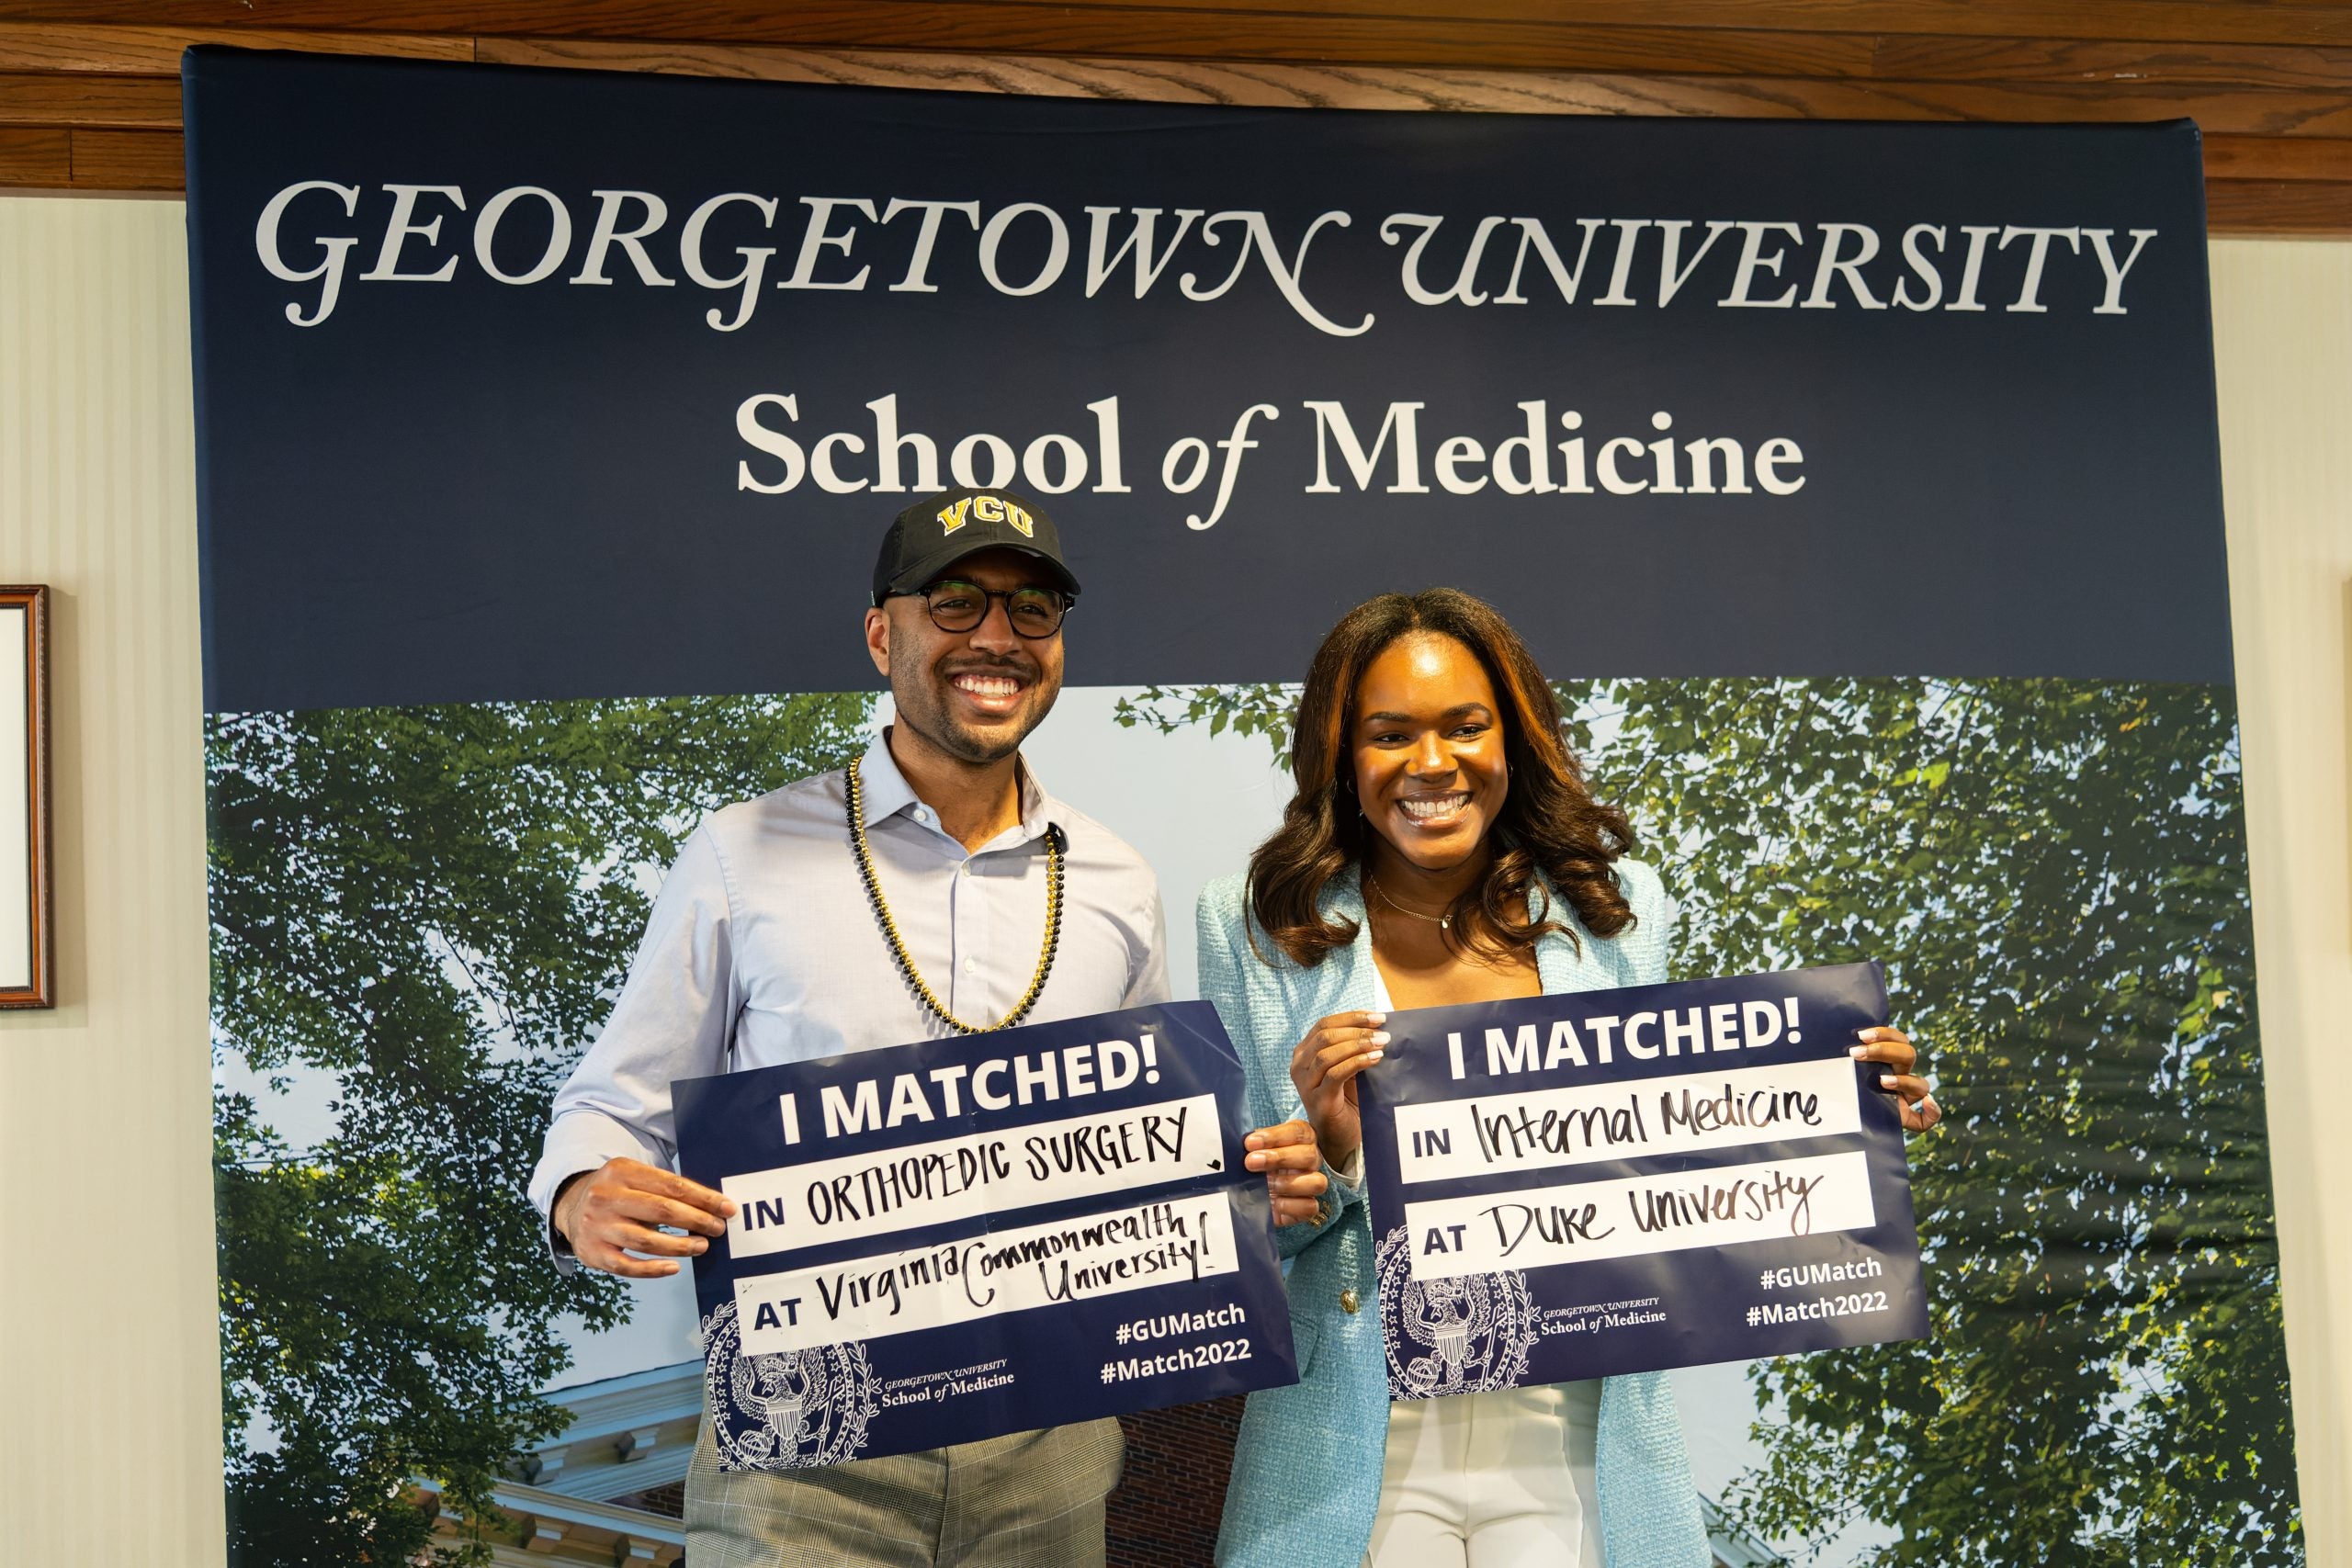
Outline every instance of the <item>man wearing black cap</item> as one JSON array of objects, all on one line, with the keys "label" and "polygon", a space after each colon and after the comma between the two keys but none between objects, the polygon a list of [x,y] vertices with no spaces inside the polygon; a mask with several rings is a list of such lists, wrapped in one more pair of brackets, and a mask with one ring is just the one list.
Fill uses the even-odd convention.
[{"label": "man wearing black cap", "polygon": [[[560,1092],[532,1188],[560,1267],[584,1265],[639,1279],[673,1274],[723,1231],[729,1200],[675,1174],[672,1080],[1027,1022],[1087,1015],[1167,999],[1164,929],[1156,879],[1135,852],[1094,821],[1045,794],[1021,761],[1019,745],[1050,710],[1062,682],[1065,618],[1079,592],[1052,523],[1033,502],[1000,490],[965,488],[939,494],[901,513],[883,540],[865,627],[869,654],[889,681],[896,717],[856,763],[717,812],[691,836],[671,871],[610,1021]],[[792,1471],[724,1469],[707,1418],[686,1483],[687,1558],[698,1568],[853,1564],[1080,1565],[1103,1561],[1103,1499],[1119,1474],[1123,1445],[1115,1421],[1096,1421],[920,1453]],[[1058,941],[1047,938],[1055,869],[1059,871]]]}]

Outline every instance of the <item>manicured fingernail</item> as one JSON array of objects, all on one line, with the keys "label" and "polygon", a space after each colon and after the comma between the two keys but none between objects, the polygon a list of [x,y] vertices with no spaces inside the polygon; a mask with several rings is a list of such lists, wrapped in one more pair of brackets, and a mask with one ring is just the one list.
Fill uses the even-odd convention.
[{"label": "manicured fingernail", "polygon": [[1861,1059],[1865,1057],[1867,1053],[1867,1047],[1859,1044],[1850,1048],[1849,1055],[1856,1059]]},{"label": "manicured fingernail", "polygon": [[1881,1087],[1891,1089],[1895,1086],[1895,1077],[1892,1075],[1882,1075],[1880,1079]]},{"label": "manicured fingernail", "polygon": [[1387,1014],[1384,1012],[1371,1012],[1366,1015],[1369,1021],[1375,1025],[1386,1022]]},{"label": "manicured fingernail", "polygon": [[1374,1046],[1384,1046],[1390,1042],[1390,1037],[1385,1032],[1375,1031],[1369,1037],[1368,1043]]},{"label": "manicured fingernail", "polygon": [[1383,1059],[1385,1053],[1376,1049],[1368,1053],[1365,1059],[1369,1062],[1375,1062]]}]

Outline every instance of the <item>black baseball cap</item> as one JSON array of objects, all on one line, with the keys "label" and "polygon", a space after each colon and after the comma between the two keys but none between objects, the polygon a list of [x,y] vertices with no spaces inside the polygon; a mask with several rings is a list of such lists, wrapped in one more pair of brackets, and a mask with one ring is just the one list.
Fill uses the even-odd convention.
[{"label": "black baseball cap", "polygon": [[904,509],[894,520],[882,543],[872,581],[873,602],[878,606],[889,594],[920,591],[961,558],[989,548],[1009,548],[1032,556],[1046,564],[1054,581],[1068,597],[1076,598],[1080,585],[1063,559],[1056,525],[1035,502],[1017,493],[997,488],[962,487],[941,492]]}]

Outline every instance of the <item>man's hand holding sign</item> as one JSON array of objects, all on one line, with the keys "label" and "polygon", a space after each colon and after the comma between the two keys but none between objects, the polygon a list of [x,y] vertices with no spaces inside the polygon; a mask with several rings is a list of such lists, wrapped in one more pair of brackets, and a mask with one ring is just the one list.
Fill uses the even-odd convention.
[{"label": "man's hand holding sign", "polygon": [[567,1237],[578,1260],[590,1267],[629,1278],[659,1278],[675,1274],[680,1265],[673,1259],[700,1256],[713,1238],[724,1235],[726,1224],[736,1206],[723,1195],[666,1169],[621,1156],[568,1183],[553,1209],[550,1220],[557,1233]]}]

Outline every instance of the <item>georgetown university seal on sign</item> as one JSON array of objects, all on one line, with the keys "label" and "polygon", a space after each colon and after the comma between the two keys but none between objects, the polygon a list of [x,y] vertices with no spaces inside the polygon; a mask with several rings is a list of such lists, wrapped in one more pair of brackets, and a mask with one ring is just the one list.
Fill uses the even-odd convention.
[{"label": "georgetown university seal on sign", "polygon": [[1377,1268],[1382,1325],[1392,1397],[1413,1398],[1498,1390],[1516,1386],[1527,1370],[1529,1350],[1538,1337],[1537,1317],[1524,1277],[1516,1270],[1425,1280],[1413,1279],[1407,1233],[1401,1226],[1390,1231],[1378,1247]]},{"label": "georgetown university seal on sign", "polygon": [[874,1381],[863,1347],[854,1344],[815,1347],[787,1353],[741,1354],[736,1305],[730,1300],[705,1320],[707,1399],[722,1468],[730,1471],[797,1469],[836,1464],[854,1458],[865,1444],[868,1424],[876,1410]]}]

